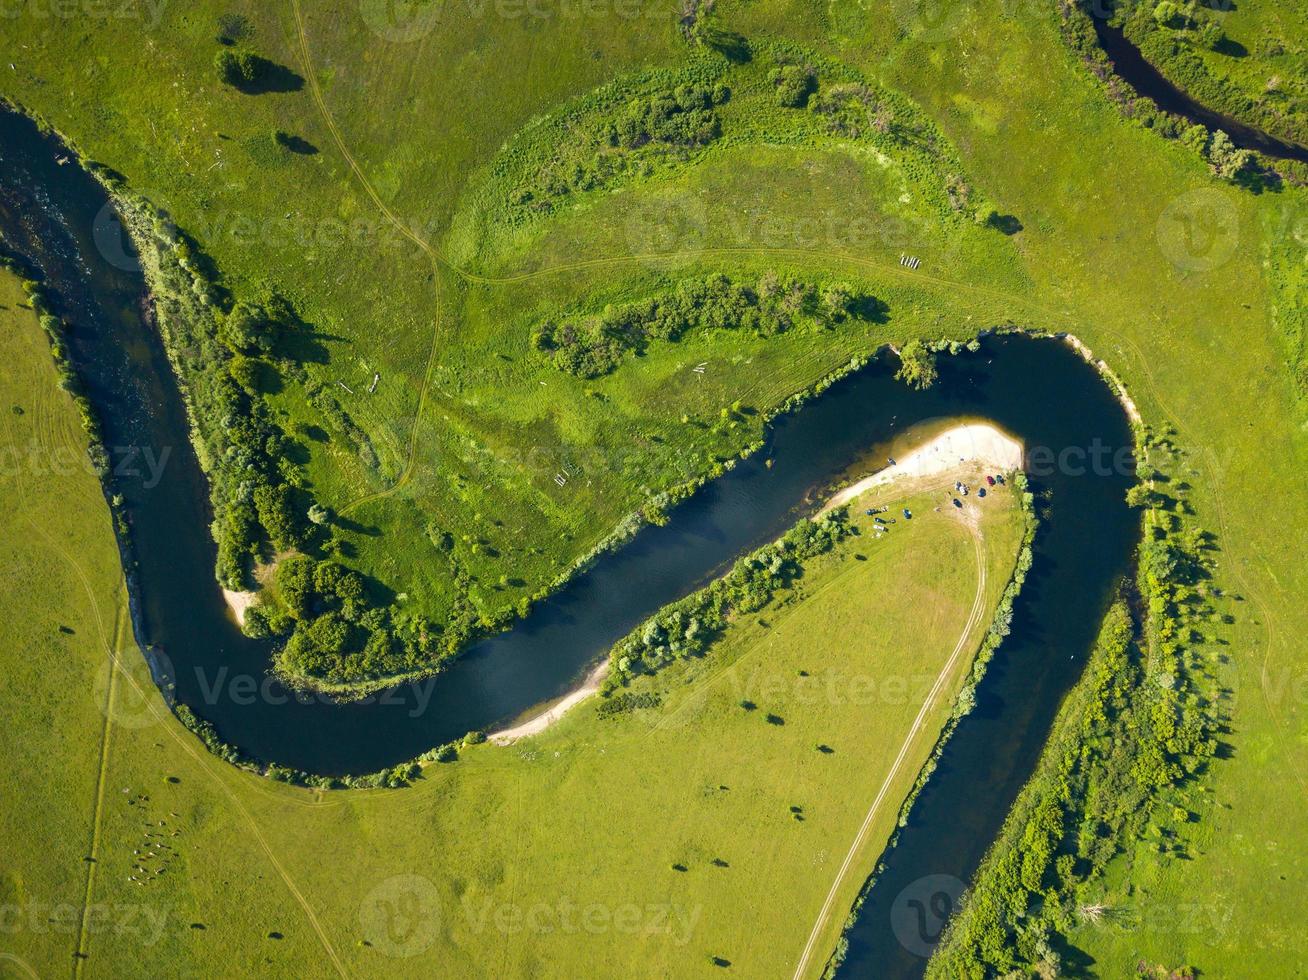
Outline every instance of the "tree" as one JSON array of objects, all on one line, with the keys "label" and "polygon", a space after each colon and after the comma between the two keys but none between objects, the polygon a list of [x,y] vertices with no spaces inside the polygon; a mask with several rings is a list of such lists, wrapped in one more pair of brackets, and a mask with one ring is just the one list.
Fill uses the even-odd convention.
[{"label": "tree", "polygon": [[1172,26],[1178,20],[1179,12],[1177,5],[1169,0],[1162,0],[1155,7],[1153,11],[1153,18],[1160,26]]},{"label": "tree", "polygon": [[1150,506],[1153,496],[1152,491],[1147,484],[1142,483],[1134,486],[1129,489],[1126,495],[1126,502],[1129,507],[1136,508],[1144,508]]},{"label": "tree", "polygon": [[303,536],[299,519],[292,504],[290,486],[283,484],[274,486],[266,484],[255,488],[252,497],[258,517],[274,546],[279,550],[297,547],[302,543]]},{"label": "tree", "polygon": [[313,503],[310,507],[307,514],[309,521],[316,525],[321,526],[329,524],[332,519],[332,514],[329,509],[317,503]]},{"label": "tree", "polygon": [[817,87],[816,78],[810,69],[797,65],[783,65],[772,72],[771,80],[776,87],[778,104],[788,108],[804,108]]},{"label": "tree", "polygon": [[222,48],[215,57],[215,66],[220,79],[225,83],[238,88],[252,85],[259,80],[264,70],[265,61],[247,49]]},{"label": "tree", "polygon": [[916,339],[906,344],[900,353],[901,365],[895,376],[896,380],[903,381],[913,388],[919,390],[924,390],[932,386],[938,378],[935,356],[921,340]]},{"label": "tree", "polygon": [[240,301],[221,322],[218,333],[219,340],[233,352],[249,354],[258,352],[269,353],[273,351],[277,337],[278,323],[267,315],[261,308]]},{"label": "tree", "polygon": [[306,556],[294,556],[281,562],[277,571],[277,580],[278,592],[293,616],[299,619],[307,618],[311,613],[315,596],[314,589],[314,576],[316,561]]},{"label": "tree", "polygon": [[260,390],[261,368],[261,362],[258,358],[239,355],[234,356],[229,366],[229,370],[232,376],[245,391],[252,394]]},{"label": "tree", "polygon": [[1237,149],[1224,131],[1219,130],[1214,132],[1205,154],[1212,170],[1218,176],[1228,180],[1236,180],[1249,168],[1253,161],[1253,154],[1248,149]]},{"label": "tree", "polygon": [[843,321],[847,316],[854,301],[852,290],[844,283],[830,285],[822,292],[822,302],[831,320],[836,322]]}]

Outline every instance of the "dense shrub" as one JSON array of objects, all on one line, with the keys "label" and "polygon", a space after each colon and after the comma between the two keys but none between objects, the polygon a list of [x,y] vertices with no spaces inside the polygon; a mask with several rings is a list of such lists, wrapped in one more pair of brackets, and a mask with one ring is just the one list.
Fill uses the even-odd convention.
[{"label": "dense shrub", "polygon": [[729,573],[698,592],[661,610],[614,647],[611,656],[615,669],[614,680],[618,683],[636,673],[649,673],[674,660],[702,655],[721,633],[733,613],[756,611],[766,605],[777,591],[787,587],[802,574],[802,562],[827,551],[854,531],[842,511],[835,511],[816,520],[801,521],[776,542],[738,560]]},{"label": "dense shrub", "polygon": [[608,697],[602,701],[597,709],[597,715],[602,718],[611,718],[637,710],[658,707],[662,701],[661,696],[654,692],[642,692],[638,693],[622,692]]},{"label": "dense shrub", "polygon": [[788,64],[776,68],[771,75],[771,81],[775,85],[778,104],[786,108],[803,108],[807,106],[810,98],[817,89],[817,78],[811,69],[800,65]]},{"label": "dense shrub", "polygon": [[215,54],[215,67],[221,81],[235,87],[251,86],[258,82],[264,72],[265,60],[247,49],[223,47]]},{"label": "dense shrub", "polygon": [[895,375],[896,379],[904,382],[914,389],[922,390],[931,387],[937,379],[938,371],[934,354],[920,339],[914,339],[906,344],[900,352],[901,364]]},{"label": "dense shrub", "polygon": [[729,97],[729,91],[722,85],[713,86],[682,84],[670,90],[632,99],[612,123],[608,123],[605,135],[610,146],[636,150],[650,142],[689,147],[706,145],[721,135],[720,123],[714,108]]},{"label": "dense shrub", "polygon": [[557,368],[586,379],[612,372],[629,352],[643,352],[652,340],[676,341],[689,330],[744,330],[766,338],[802,326],[829,328],[852,316],[874,318],[880,315],[881,305],[874,297],[855,295],[850,286],[841,283],[817,284],[768,273],[752,284],[740,284],[721,274],[679,281],[672,289],[648,299],[605,308],[601,313],[546,321],[537,326],[533,338],[536,349],[546,354]]},{"label": "dense shrub", "polygon": [[562,119],[558,140],[532,149],[531,156],[540,155],[529,167],[521,151],[512,153],[497,166],[498,178],[512,180],[507,203],[513,223],[519,223],[535,215],[551,212],[567,196],[608,186],[627,173],[638,173],[662,158],[687,159],[691,153],[717,140],[723,134],[717,109],[731,98],[730,89],[719,80],[719,72],[700,65],[675,74],[659,73],[640,83],[610,86],[580,103]]}]

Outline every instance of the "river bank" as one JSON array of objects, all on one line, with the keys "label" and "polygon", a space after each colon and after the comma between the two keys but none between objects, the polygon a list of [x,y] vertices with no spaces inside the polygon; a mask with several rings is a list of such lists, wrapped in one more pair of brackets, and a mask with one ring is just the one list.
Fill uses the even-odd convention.
[{"label": "river bank", "polygon": [[[971,466],[981,465],[1002,473],[1020,469],[1022,464],[1022,445],[994,426],[983,423],[967,423],[949,428],[909,452],[892,464],[836,493],[819,509],[818,514],[824,514],[847,504],[872,488],[906,482],[917,478],[939,476]],[[488,740],[497,745],[509,745],[519,740],[545,731],[576,706],[599,691],[609,671],[610,661],[606,658],[587,674],[582,684],[551,706],[521,723],[491,734]]]},{"label": "river bank", "polygon": [[948,429],[892,461],[884,468],[862,479],[833,495],[821,509],[822,513],[845,505],[870,489],[907,479],[937,476],[968,464],[976,464],[1003,474],[1023,468],[1023,445],[995,426],[985,423],[966,423]]}]

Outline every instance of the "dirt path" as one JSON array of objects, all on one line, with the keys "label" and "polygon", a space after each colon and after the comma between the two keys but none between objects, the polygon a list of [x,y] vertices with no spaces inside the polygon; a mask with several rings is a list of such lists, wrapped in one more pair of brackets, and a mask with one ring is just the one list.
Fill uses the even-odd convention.
[{"label": "dirt path", "polygon": [[839,890],[867,839],[874,821],[884,806],[892,785],[904,766],[911,747],[922,731],[928,714],[943,694],[960,658],[971,646],[972,635],[984,615],[987,572],[982,537],[978,529],[969,522],[964,522],[972,535],[977,571],[977,586],[968,619],[954,648],[922,705],[859,829],[835,877],[794,972],[794,980],[802,980],[809,966],[814,950],[833,911]]}]

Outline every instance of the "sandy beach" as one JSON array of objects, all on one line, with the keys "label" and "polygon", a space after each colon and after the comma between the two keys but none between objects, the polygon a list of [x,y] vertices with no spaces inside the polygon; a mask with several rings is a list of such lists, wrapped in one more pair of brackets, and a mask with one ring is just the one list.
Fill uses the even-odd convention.
[{"label": "sandy beach", "polygon": [[1009,472],[1022,468],[1023,446],[996,427],[985,423],[968,423],[947,429],[923,445],[896,459],[894,463],[836,493],[822,509],[823,513],[846,504],[868,490],[900,479],[935,476],[966,464],[978,464],[998,472]]},{"label": "sandy beach", "polygon": [[252,605],[258,594],[254,592],[243,592],[224,589],[221,589],[224,600],[231,611],[238,625],[244,626],[245,611]]},{"label": "sandy beach", "polygon": [[509,745],[525,737],[539,733],[557,721],[580,702],[598,691],[601,683],[609,671],[609,662],[606,658],[588,674],[582,685],[571,692],[550,708],[519,725],[490,734],[487,739],[496,745]]}]

